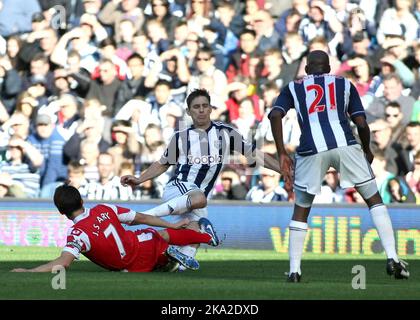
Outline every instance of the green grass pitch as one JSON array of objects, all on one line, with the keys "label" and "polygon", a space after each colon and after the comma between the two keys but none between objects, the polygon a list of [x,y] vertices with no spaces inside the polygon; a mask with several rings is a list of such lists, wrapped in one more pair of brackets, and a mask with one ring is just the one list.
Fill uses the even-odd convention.
[{"label": "green grass pitch", "polygon": [[[61,250],[57,248],[25,247],[14,247],[0,246],[0,299],[89,299],[188,300],[214,300],[309,299],[420,299],[420,277],[418,271],[420,267],[420,258],[408,259],[411,276],[409,280],[395,280],[385,274],[385,256],[374,257],[339,255],[332,256],[308,254],[304,254],[302,283],[296,284],[285,283],[284,272],[288,270],[288,255],[268,251],[214,249],[200,249],[197,257],[201,264],[200,270],[180,273],[129,273],[107,272],[84,258],[75,262],[66,274],[66,290],[52,290],[51,282],[55,274],[47,273],[11,273],[10,270],[17,267],[33,267],[58,256]],[[366,268],[366,290],[354,290],[351,285],[353,276],[352,267],[359,264]]]}]

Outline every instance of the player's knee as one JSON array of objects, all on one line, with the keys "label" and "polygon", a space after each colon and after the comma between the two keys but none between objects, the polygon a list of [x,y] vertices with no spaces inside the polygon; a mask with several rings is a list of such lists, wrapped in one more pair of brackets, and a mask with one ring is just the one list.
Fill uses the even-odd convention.
[{"label": "player's knee", "polygon": [[304,208],[308,208],[312,206],[312,203],[314,199],[315,195],[313,195],[301,190],[295,189],[295,201],[296,205],[297,205]]},{"label": "player's knee", "polygon": [[359,186],[356,186],[356,189],[365,201],[367,201],[373,197],[374,195],[378,193],[378,189],[375,180],[374,180],[369,181],[369,182]]},{"label": "player's knee", "polygon": [[194,209],[203,208],[207,206],[207,199],[204,193],[201,191],[196,190],[196,191],[193,192],[189,194],[191,201],[191,209]]}]

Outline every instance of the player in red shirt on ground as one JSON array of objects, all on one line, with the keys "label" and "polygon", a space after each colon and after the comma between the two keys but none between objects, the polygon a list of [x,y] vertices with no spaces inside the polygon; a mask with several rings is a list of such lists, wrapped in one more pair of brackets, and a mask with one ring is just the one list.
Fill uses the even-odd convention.
[{"label": "player in red shirt on ground", "polygon": [[[174,224],[153,216],[137,213],[133,210],[113,205],[100,204],[89,209],[83,207],[83,201],[79,192],[76,188],[65,184],[57,188],[54,195],[54,202],[60,213],[66,215],[69,219],[74,221],[74,225],[68,230],[67,243],[62,252],[60,257],[48,263],[32,269],[14,269],[15,272],[51,272],[54,266],[60,265],[68,268],[74,259],[78,259],[81,253],[93,262],[106,269],[114,271],[148,272],[165,265],[173,259],[188,268],[195,270],[199,268],[198,262],[194,259],[183,254],[170,244],[181,246],[198,243],[205,243],[215,245],[213,235],[205,231],[209,223],[207,219],[201,221],[202,232],[186,229],[180,229],[190,222],[186,219]],[[125,230],[121,223],[132,225],[144,224],[167,228],[159,231],[150,228],[133,231]]]}]

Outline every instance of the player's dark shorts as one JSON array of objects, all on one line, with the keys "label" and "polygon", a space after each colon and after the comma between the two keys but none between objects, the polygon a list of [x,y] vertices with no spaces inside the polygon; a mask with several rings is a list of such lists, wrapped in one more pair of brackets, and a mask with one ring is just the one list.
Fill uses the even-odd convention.
[{"label": "player's dark shorts", "polygon": [[151,228],[146,228],[135,232],[139,241],[139,245],[138,249],[137,258],[133,265],[126,269],[130,272],[150,272],[154,270],[157,266],[164,265],[169,261],[165,254],[168,244],[157,231]]}]

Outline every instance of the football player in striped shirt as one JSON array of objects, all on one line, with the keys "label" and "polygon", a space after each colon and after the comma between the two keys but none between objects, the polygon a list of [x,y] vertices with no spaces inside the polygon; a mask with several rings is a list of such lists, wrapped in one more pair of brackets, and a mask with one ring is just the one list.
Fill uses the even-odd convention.
[{"label": "football player in striped shirt", "polygon": [[[315,194],[319,193],[323,178],[329,167],[335,168],[341,175],[341,188],[355,187],[367,204],[388,259],[386,268],[388,273],[398,279],[409,278],[405,262],[399,259],[396,252],[393,229],[387,209],[379,195],[374,175],[370,166],[374,156],[370,149],[370,133],[362,103],[354,85],[346,78],[330,75],[329,57],[324,51],[316,50],[309,53],[305,70],[308,75],[301,79],[290,82],[282,91],[274,104],[269,116],[279,156],[280,169],[287,183],[291,185],[294,173],[295,208],[289,227],[289,251],[290,263],[289,282],[299,282],[301,277],[301,257],[308,226],[307,221]],[[293,163],[284,147],[282,135],[282,118],[290,108],[295,108],[301,130],[301,135],[293,169]],[[356,140],[349,125],[349,118],[355,123],[361,142],[361,146]]]},{"label": "football player in striped shirt", "polygon": [[[224,165],[233,158],[229,157],[236,152],[246,157],[249,165],[262,165],[269,169],[279,172],[278,163],[273,157],[260,151],[252,144],[247,142],[243,136],[235,129],[220,122],[213,122],[210,118],[212,108],[209,93],[203,89],[196,89],[190,93],[187,99],[187,114],[192,117],[193,125],[174,134],[169,143],[166,150],[160,160],[155,162],[138,177],[130,175],[121,177],[121,184],[134,187],[148,180],[155,178],[168,170],[171,165],[175,165],[175,171],[163,192],[163,204],[157,207],[144,212],[155,216],[179,215],[179,219],[186,218],[192,221],[190,227],[198,230],[197,221],[202,217],[207,217],[207,200],[214,185]],[[184,253],[192,257],[196,254],[196,246],[188,246],[180,249]]]}]

